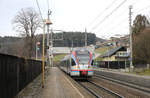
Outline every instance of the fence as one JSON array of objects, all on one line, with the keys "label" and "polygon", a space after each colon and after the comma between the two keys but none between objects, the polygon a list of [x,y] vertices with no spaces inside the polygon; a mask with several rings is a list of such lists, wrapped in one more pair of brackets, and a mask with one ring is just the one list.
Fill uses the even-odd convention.
[{"label": "fence", "polygon": [[125,67],[129,67],[129,63],[125,61],[98,61],[96,62],[98,67],[102,68],[106,68],[117,69],[123,68],[124,70]]},{"label": "fence", "polygon": [[42,66],[41,68],[42,62],[33,60],[28,60],[21,58],[13,56],[2,54],[0,54],[0,98],[12,98],[21,90],[29,83],[35,78],[42,72]]}]

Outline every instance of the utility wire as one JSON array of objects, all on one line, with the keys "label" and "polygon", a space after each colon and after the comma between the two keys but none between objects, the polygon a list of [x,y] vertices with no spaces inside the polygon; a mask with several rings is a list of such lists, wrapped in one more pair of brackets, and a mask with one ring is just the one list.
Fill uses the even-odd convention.
[{"label": "utility wire", "polygon": [[[121,21],[116,25],[107,30],[108,31],[110,31],[118,27],[125,22],[128,18],[126,18]],[[101,29],[101,31],[102,31],[102,30]]]},{"label": "utility wire", "polygon": [[[106,31],[114,30],[118,27],[119,26],[127,20],[129,18],[126,18],[121,21],[119,23],[108,30]],[[136,1],[131,4],[131,5],[135,5],[139,0],[134,0]],[[123,30],[124,29],[120,29],[118,30],[117,31],[119,31]],[[127,10],[127,8],[124,12],[123,10],[123,13]],[[127,28],[129,26],[124,27]],[[120,15],[122,15],[121,13]],[[110,23],[111,23],[111,22],[110,21]]]},{"label": "utility wire", "polygon": [[150,8],[150,5],[138,11],[137,11],[133,13],[138,13],[149,8]]},{"label": "utility wire", "polygon": [[134,0],[136,1],[131,4],[132,6],[139,2],[141,0]]},{"label": "utility wire", "polygon": [[[103,26],[104,28],[101,29],[102,32],[103,29],[107,29],[105,27],[109,27],[107,26],[111,24],[111,26],[112,26],[111,22],[112,24],[116,19],[116,17],[120,17],[124,15],[128,9],[123,10],[125,11],[121,11],[123,12],[119,14],[108,23],[107,25]],[[124,23],[122,22],[125,21],[125,19],[126,19],[127,21],[127,19],[126,17],[124,20],[120,22],[118,23],[120,24]],[[100,31],[99,29],[98,31]],[[118,19],[117,18],[117,20],[118,20]],[[118,25],[117,24],[117,26],[118,26]]]},{"label": "utility wire", "polygon": [[[118,27],[119,26],[123,23],[124,23],[124,20],[125,22],[128,18],[129,17],[126,18],[121,21],[116,25],[114,26],[110,29],[108,31],[113,29],[114,28]],[[128,10],[127,8],[123,11],[124,12],[120,14],[116,17],[121,16]],[[134,0],[136,1],[134,2],[130,5],[135,5],[139,0],[137,1],[138,0]],[[111,21],[110,23],[112,23]]]},{"label": "utility wire", "polygon": [[128,27],[130,26],[125,26],[119,29],[115,29],[117,30],[113,29],[115,30],[111,32],[116,32],[114,33],[119,32],[120,35],[120,32],[124,32],[128,33],[127,30],[128,32]]},{"label": "utility wire", "polygon": [[47,6],[49,10],[49,0],[47,0]]},{"label": "utility wire", "polygon": [[91,31],[93,31],[95,29],[101,24],[109,17],[122,6],[127,0],[125,0],[120,4],[118,5],[120,6],[118,6],[109,14],[105,17],[104,18],[104,19],[100,21],[97,25],[92,28]]},{"label": "utility wire", "polygon": [[[119,22],[118,24],[112,27],[108,30],[106,32],[109,32],[109,31],[115,30],[115,31],[117,30],[117,31],[120,31],[124,29],[119,29],[120,30],[116,29],[118,27],[125,22],[124,21],[126,21],[128,19],[128,17]],[[134,5],[139,2],[138,1],[140,1],[140,0],[136,0],[131,5]],[[125,11],[123,11],[124,12],[118,15],[117,18],[118,16],[122,16],[127,11],[127,9]],[[112,20],[110,23],[112,23],[116,19]],[[107,28],[101,29],[101,31],[102,31]],[[107,25],[103,27],[106,27]],[[127,28],[127,26],[125,28]],[[100,32],[100,29],[99,32]],[[115,30],[116,29],[116,30]]]},{"label": "utility wire", "polygon": [[115,0],[109,5],[97,16],[88,26],[92,24],[105,12],[118,0]]},{"label": "utility wire", "polygon": [[43,22],[44,22],[44,19],[43,19],[41,11],[38,0],[36,0],[36,3],[39,10],[39,13]]},{"label": "utility wire", "polygon": [[124,26],[124,27],[117,29],[112,30],[114,31],[110,31],[106,34],[109,35],[120,34],[120,32],[127,32],[128,31],[127,27],[128,29],[128,26]]},{"label": "utility wire", "polygon": [[[113,20],[110,22],[108,22],[110,23],[102,27],[107,27],[111,22],[112,24],[114,20],[115,21],[116,18],[116,17],[120,17],[125,14],[128,9],[127,7],[124,11],[123,10],[121,14],[120,12],[120,14],[115,17],[115,19],[111,19]],[[116,25],[111,28],[112,29],[106,30],[108,31],[113,29],[117,27],[121,24],[125,22],[124,21],[128,19],[129,18],[126,18],[121,21]],[[137,1],[138,0],[134,0],[136,1],[134,2],[130,5],[135,5],[139,0]],[[102,28],[101,31],[104,31],[102,30],[107,28]],[[99,29],[98,31],[100,31]]]}]

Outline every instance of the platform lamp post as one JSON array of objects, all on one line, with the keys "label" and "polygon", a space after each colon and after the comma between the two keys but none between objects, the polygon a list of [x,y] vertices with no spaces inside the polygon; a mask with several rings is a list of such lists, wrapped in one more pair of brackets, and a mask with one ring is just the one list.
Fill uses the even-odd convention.
[{"label": "platform lamp post", "polygon": [[44,88],[44,77],[45,65],[45,22],[43,25],[43,47],[42,51],[43,49],[42,54],[43,54],[42,57],[42,88]]},{"label": "platform lamp post", "polygon": [[48,25],[52,24],[50,20],[48,19],[47,18],[44,24],[43,27],[43,50],[42,63],[42,88],[44,88],[44,80],[45,66],[45,24],[46,22],[46,25]]}]

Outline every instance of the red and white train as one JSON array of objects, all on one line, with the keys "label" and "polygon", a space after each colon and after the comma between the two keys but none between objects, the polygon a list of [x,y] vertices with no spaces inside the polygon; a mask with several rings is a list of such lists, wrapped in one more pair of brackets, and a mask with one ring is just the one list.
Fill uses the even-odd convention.
[{"label": "red and white train", "polygon": [[93,63],[93,56],[92,52],[91,52],[88,50],[84,48],[79,48],[81,49],[74,50],[71,54],[64,57],[64,59],[62,59],[61,63],[60,68],[71,76],[75,78],[88,78],[93,76],[93,67],[92,69],[93,65],[92,67]]}]

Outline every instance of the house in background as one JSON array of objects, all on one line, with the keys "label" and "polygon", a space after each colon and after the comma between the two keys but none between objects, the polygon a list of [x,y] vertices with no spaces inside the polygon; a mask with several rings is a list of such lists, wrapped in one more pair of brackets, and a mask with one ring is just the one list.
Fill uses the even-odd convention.
[{"label": "house in background", "polygon": [[104,62],[105,61],[128,61],[130,56],[130,53],[126,50],[128,50],[127,47],[121,46],[119,46],[119,47],[111,49],[111,50],[107,52],[102,56]]}]

